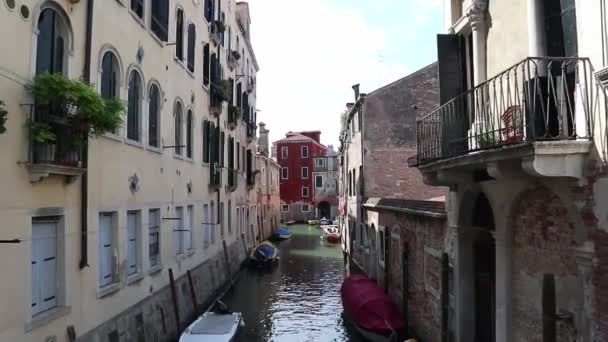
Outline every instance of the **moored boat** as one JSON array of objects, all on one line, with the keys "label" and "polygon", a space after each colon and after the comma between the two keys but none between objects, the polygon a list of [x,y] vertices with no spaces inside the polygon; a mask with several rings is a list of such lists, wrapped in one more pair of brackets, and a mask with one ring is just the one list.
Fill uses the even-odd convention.
[{"label": "moored boat", "polygon": [[282,228],[275,232],[271,235],[271,239],[276,241],[280,241],[289,239],[291,236],[291,232],[286,228]]},{"label": "moored boat", "polygon": [[264,266],[271,265],[278,261],[278,248],[268,241],[264,241],[258,246],[253,250],[249,258],[250,264],[257,266]]},{"label": "moored boat", "polygon": [[327,234],[323,236],[323,239],[329,243],[336,244],[340,243],[341,241],[341,235],[337,233],[330,233],[332,234]]},{"label": "moored boat", "polygon": [[346,316],[366,339],[376,342],[394,342],[398,341],[399,333],[403,331],[405,327],[405,323],[397,307],[376,284],[377,283],[364,275],[356,274],[345,279],[341,288],[341,293],[344,310]]},{"label": "moored boat", "polygon": [[309,220],[307,221],[309,225],[317,225],[319,224],[319,220]]},{"label": "moored boat", "polygon": [[244,326],[244,322],[241,313],[231,312],[207,312],[201,316],[187,328],[180,336],[179,342],[230,342],[234,341],[239,331],[239,327]]},{"label": "moored boat", "polygon": [[297,221],[291,220],[284,223],[289,226],[295,224],[296,222]]}]

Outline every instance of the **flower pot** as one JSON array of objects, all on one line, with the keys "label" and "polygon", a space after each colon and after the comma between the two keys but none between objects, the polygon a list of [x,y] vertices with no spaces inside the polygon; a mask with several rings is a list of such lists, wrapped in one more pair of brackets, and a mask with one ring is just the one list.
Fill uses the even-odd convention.
[{"label": "flower pot", "polygon": [[46,143],[35,143],[34,148],[34,161],[38,163],[50,163],[55,162],[56,150],[56,144]]}]

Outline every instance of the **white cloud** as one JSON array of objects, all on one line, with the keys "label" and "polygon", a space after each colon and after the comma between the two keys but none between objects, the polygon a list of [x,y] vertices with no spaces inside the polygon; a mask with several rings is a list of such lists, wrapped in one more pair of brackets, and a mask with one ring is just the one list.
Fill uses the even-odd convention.
[{"label": "white cloud", "polygon": [[287,131],[318,129],[323,131],[322,140],[328,144],[337,144],[339,130],[339,117],[347,102],[353,99],[351,85],[361,83],[363,92],[367,92],[407,74],[408,70],[400,64],[386,63],[379,57],[388,47],[388,38],[386,32],[370,26],[360,14],[343,7],[333,7],[324,0],[309,0],[305,2],[293,0],[250,0],[252,23],[252,41],[261,69],[258,78],[258,108],[262,110],[258,115],[258,121],[264,121],[271,132],[271,141],[281,139]]}]

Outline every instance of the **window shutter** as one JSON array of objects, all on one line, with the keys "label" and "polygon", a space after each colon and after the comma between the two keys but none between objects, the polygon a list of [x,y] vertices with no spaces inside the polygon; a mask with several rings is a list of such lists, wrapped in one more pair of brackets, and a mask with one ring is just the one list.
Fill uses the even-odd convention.
[{"label": "window shutter", "polygon": [[210,207],[210,225],[209,223],[210,240],[212,243],[215,242],[215,227],[216,223],[215,218],[215,206],[213,202],[211,202]]},{"label": "window shutter", "polygon": [[112,214],[101,214],[99,221],[99,242],[100,264],[100,271],[99,275],[100,287],[102,287],[112,283],[112,261],[113,251],[112,226]]},{"label": "window shutter", "polygon": [[183,60],[183,11],[180,9],[178,9],[176,21],[176,56],[179,60]]},{"label": "window shutter", "polygon": [[204,243],[208,243],[210,239],[209,233],[210,235],[209,228],[210,221],[209,216],[209,207],[206,203],[203,207],[203,229]]},{"label": "window shutter", "polygon": [[32,236],[33,240],[32,245],[32,313],[35,314],[51,309],[57,305],[57,223],[34,223],[32,227]]},{"label": "window shutter", "polygon": [[127,249],[128,275],[131,275],[137,273],[137,213],[128,213],[127,218]]},{"label": "window shutter", "polygon": [[210,77],[210,59],[209,44],[205,44],[203,50],[203,69],[204,67],[203,75],[203,82],[205,85],[209,85]]},{"label": "window shutter", "polygon": [[159,224],[157,220],[158,210],[150,210],[149,213],[149,250],[150,266],[156,266],[159,262],[158,258],[159,254],[159,241],[158,237],[159,231]]},{"label": "window shutter", "polygon": [[174,233],[175,245],[176,255],[184,254],[183,253],[183,243],[182,239],[183,221],[183,208],[178,206],[175,210],[176,218],[177,218]]},{"label": "window shutter", "polygon": [[187,209],[187,213],[185,219],[184,231],[182,232],[184,237],[184,243],[185,249],[191,249],[192,245],[192,238],[191,233],[192,235],[193,215],[193,207],[188,205]]},{"label": "window shutter", "polygon": [[219,158],[219,162],[221,167],[224,167],[225,148],[225,134],[224,132],[220,132],[220,144],[219,151],[220,155]]}]

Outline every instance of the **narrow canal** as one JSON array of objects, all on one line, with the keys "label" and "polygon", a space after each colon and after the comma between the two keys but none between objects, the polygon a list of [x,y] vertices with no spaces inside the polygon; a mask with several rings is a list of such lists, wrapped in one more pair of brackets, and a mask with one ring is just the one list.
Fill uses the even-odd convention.
[{"label": "narrow canal", "polygon": [[280,250],[280,263],[271,270],[262,271],[248,269],[244,271],[232,290],[222,299],[232,311],[242,312],[247,325],[240,337],[240,341],[254,342],[259,341],[286,341],[293,342],[316,341],[361,341],[353,330],[342,320],[342,308],[340,294],[340,286],[345,276],[345,266],[340,246],[326,243],[320,240],[321,230],[313,226],[303,225],[291,226],[292,239],[277,243]]}]

